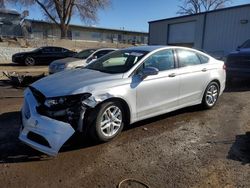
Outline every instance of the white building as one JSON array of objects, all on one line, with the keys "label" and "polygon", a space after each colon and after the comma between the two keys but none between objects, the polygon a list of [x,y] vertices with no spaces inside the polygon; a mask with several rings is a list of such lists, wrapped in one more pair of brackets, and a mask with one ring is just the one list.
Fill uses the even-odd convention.
[{"label": "white building", "polygon": [[[148,33],[144,32],[133,31],[114,29],[106,28],[92,27],[76,25],[70,25],[69,28],[68,35],[69,39],[93,42],[106,42],[113,43],[136,44],[147,44],[148,42]],[[28,20],[28,19],[25,21],[30,22],[31,26],[31,33],[34,38],[39,38],[43,39],[50,38],[60,38],[61,33],[59,28],[53,23],[43,21],[35,20]]]},{"label": "white building", "polygon": [[226,55],[230,52],[234,50],[241,44],[248,39],[250,39],[250,4],[220,9],[202,13],[191,15],[177,17],[153,21],[149,21],[149,44],[154,45],[175,45],[192,47],[198,49],[203,50],[217,57],[222,57]]},{"label": "white building", "polygon": [[[33,20],[27,19],[23,20],[22,15],[17,12],[18,11],[5,9],[0,8],[0,37],[23,37],[43,39],[52,38],[61,38],[61,32],[59,28],[56,24],[49,22],[38,20]],[[118,29],[105,28],[84,26],[80,25],[69,25],[68,35],[68,39],[92,42],[114,43],[135,44],[148,44],[148,32],[133,31]]]}]

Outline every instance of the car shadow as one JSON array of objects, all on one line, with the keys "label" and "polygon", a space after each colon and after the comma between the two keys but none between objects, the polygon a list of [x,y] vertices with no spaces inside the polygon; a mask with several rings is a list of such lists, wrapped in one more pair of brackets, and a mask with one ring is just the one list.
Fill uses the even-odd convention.
[{"label": "car shadow", "polygon": [[192,106],[181,109],[174,111],[161,115],[146,119],[135,123],[125,127],[124,130],[125,131],[138,127],[144,126],[148,124],[149,124],[166,119],[172,117],[170,118],[177,116],[181,114],[190,113],[199,111],[203,111],[205,109],[200,105],[194,105],[196,106]]},{"label": "car shadow", "polygon": [[38,161],[42,161],[47,160],[51,158],[23,144],[18,138],[21,121],[20,118],[20,112],[8,112],[10,113],[6,113],[0,114],[0,163],[16,163],[23,162]]},{"label": "car shadow", "polygon": [[231,147],[228,153],[228,154],[227,158],[232,160],[239,161],[243,164],[249,164],[250,162],[250,132],[247,132],[243,135],[237,135],[235,141]]},{"label": "car shadow", "polygon": [[[0,114],[0,163],[18,163],[22,162],[43,161],[53,159],[53,157],[48,156],[22,143],[18,138],[20,125],[21,125],[21,121],[20,112],[9,112],[7,113]],[[75,134],[67,141],[61,149],[60,153],[72,151],[95,146],[101,144],[96,142],[81,134]],[[193,106],[162,115],[144,120],[136,123],[130,126],[126,126],[124,130],[125,131],[139,127],[171,117],[184,113],[186,113],[203,110],[200,106]]]},{"label": "car shadow", "polygon": [[9,79],[3,79],[5,80],[0,80],[0,87],[11,88],[17,89],[21,89],[22,91],[27,87],[25,86],[26,87],[22,86],[13,84],[11,80]]},{"label": "car shadow", "polygon": [[1,63],[0,66],[12,66],[17,67],[22,66],[23,68],[24,64],[12,63]]},{"label": "car shadow", "polygon": [[[45,161],[50,160],[54,158],[40,152],[28,146],[23,143],[18,139],[21,122],[21,117],[20,112],[9,112],[7,113],[0,114],[0,163],[14,163],[40,161]],[[75,134],[67,141],[61,149],[59,153],[90,147],[99,144],[90,140],[83,139],[82,134]]]},{"label": "car shadow", "polygon": [[250,91],[250,80],[248,79],[235,79],[231,81],[229,83],[229,80],[226,84],[225,92],[239,92]]}]

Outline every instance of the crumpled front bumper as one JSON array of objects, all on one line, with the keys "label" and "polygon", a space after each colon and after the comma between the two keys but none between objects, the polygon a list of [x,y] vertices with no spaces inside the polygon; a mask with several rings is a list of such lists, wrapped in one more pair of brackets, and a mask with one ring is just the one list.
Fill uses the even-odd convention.
[{"label": "crumpled front bumper", "polygon": [[24,95],[25,95],[24,103],[21,111],[22,117],[22,126],[20,132],[19,138],[21,141],[35,149],[52,156],[56,156],[58,152],[64,143],[72,136],[75,131],[70,124],[49,118],[50,117],[43,116],[37,113],[36,106],[37,108],[38,104],[35,98],[29,88],[27,88]]}]

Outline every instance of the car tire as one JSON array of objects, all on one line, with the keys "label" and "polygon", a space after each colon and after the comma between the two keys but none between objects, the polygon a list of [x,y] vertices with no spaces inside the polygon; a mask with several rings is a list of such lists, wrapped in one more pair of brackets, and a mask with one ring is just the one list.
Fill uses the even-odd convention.
[{"label": "car tire", "polygon": [[209,109],[213,108],[216,104],[218,100],[219,96],[220,90],[219,86],[217,82],[213,82],[209,83],[204,93],[203,97],[202,104],[205,109]]},{"label": "car tire", "polygon": [[27,56],[29,57],[26,57],[24,62],[26,66],[34,66],[35,64],[35,59],[33,57]]},{"label": "car tire", "polygon": [[124,110],[122,106],[119,102],[114,102],[110,101],[112,102],[106,102],[99,105],[92,111],[89,115],[93,120],[91,124],[90,123],[89,131],[91,138],[99,142],[106,142],[111,140],[117,136],[122,130],[124,125],[125,115]]}]

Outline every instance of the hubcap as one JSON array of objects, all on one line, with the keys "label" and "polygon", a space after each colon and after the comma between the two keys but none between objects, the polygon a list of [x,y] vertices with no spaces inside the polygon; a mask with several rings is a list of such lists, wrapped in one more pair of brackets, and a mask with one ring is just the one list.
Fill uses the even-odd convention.
[{"label": "hubcap", "polygon": [[208,89],[206,95],[206,101],[209,106],[213,106],[217,100],[218,96],[218,90],[216,86],[215,85],[211,85]]},{"label": "hubcap", "polygon": [[34,65],[34,59],[30,57],[27,57],[25,60],[26,65]]},{"label": "hubcap", "polygon": [[110,106],[110,107],[106,109],[102,115],[101,122],[101,130],[102,134],[108,137],[110,137],[116,134],[121,126],[122,122],[122,113],[120,109],[116,106]]}]

